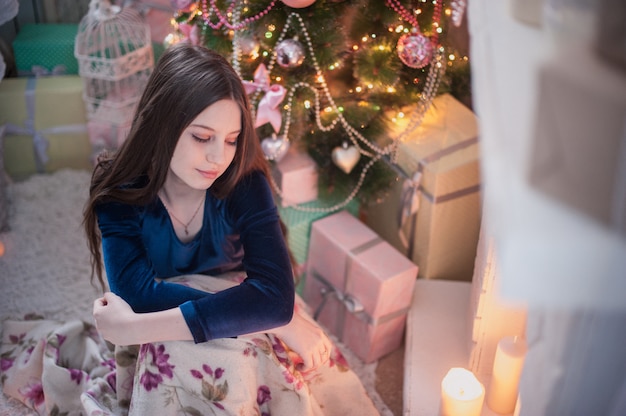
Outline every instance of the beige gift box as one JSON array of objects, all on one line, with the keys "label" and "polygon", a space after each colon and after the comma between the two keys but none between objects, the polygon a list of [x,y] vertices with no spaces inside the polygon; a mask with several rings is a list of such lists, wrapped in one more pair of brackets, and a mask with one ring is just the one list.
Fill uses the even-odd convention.
[{"label": "beige gift box", "polygon": [[34,78],[8,78],[0,81],[0,125],[7,124],[4,140],[4,162],[7,173],[15,178],[21,178],[39,172],[50,172],[63,168],[91,169],[92,165],[90,160],[91,146],[87,135],[85,109],[82,97],[82,81],[78,75],[59,76]]},{"label": "beige gift box", "polygon": [[[435,98],[422,123],[398,145],[397,164],[411,179],[400,178],[384,201],[367,207],[364,219],[368,225],[418,265],[420,278],[470,281],[472,277],[480,227],[481,211],[478,124],[475,114],[448,93]],[[395,124],[391,137],[397,137],[407,126],[409,120]]]}]

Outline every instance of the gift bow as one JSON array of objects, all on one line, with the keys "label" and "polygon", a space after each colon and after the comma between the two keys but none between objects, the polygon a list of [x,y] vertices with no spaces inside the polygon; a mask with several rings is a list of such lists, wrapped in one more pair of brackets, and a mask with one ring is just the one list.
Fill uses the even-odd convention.
[{"label": "gift bow", "polygon": [[38,65],[33,65],[31,68],[31,72],[33,76],[38,77],[42,76],[63,75],[66,73],[66,69],[65,65],[60,64],[55,66],[50,70],[45,67]]},{"label": "gift bow", "polygon": [[268,71],[264,64],[260,64],[254,74],[254,81],[243,81],[247,95],[262,89],[265,93],[264,97],[260,101],[257,109],[255,127],[261,126],[269,122],[272,126],[275,132],[279,133],[282,122],[282,114],[279,108],[280,103],[282,102],[286,94],[286,89],[282,86],[278,84],[270,84],[270,79]]},{"label": "gift bow", "polygon": [[323,278],[318,273],[313,276],[318,280],[323,283],[324,286],[319,290],[322,297],[322,300],[314,312],[313,318],[317,320],[327,302],[329,296],[335,296],[345,307],[350,313],[356,314],[364,311],[364,308],[360,301],[351,295],[346,293],[343,293],[339,290],[335,288]]},{"label": "gift bow", "polygon": [[[361,321],[369,325],[376,326],[386,323],[394,319],[407,313],[409,309],[408,306],[400,308],[383,316],[373,317],[366,311],[363,304],[356,298],[348,293],[344,293],[339,289],[335,287],[313,268],[310,276],[322,284],[320,289],[321,301],[316,308],[313,315],[314,319],[318,320],[320,315],[327,303],[329,296],[335,297],[344,306],[345,310]],[[336,320],[336,327],[335,334],[343,341],[343,330],[345,323],[345,313],[340,313]],[[379,238],[373,241],[379,242],[383,240]]]},{"label": "gift bow", "polygon": [[403,228],[407,220],[419,211],[419,200],[422,175],[422,171],[416,171],[410,180],[408,177],[403,183],[398,212],[397,217],[398,234],[404,247],[409,247],[409,242],[407,236],[403,233]]}]

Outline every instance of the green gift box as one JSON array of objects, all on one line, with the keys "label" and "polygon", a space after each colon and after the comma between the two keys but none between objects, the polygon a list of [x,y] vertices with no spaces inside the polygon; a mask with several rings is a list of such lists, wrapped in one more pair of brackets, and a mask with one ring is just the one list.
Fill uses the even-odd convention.
[{"label": "green gift box", "polygon": [[74,55],[74,44],[78,28],[78,24],[24,24],[12,43],[17,70],[19,75],[48,74],[78,74],[78,62]]},{"label": "green gift box", "polygon": [[51,172],[62,168],[91,169],[91,145],[87,134],[85,108],[82,98],[82,79],[76,75],[34,78],[7,78],[0,82],[0,125],[5,125],[4,150],[4,162],[7,173],[15,179],[23,178],[34,173]]}]

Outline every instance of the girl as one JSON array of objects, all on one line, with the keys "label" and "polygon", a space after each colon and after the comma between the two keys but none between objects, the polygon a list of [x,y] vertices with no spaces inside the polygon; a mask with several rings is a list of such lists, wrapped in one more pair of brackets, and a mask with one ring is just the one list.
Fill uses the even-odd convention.
[{"label": "girl", "polygon": [[103,265],[110,290],[94,302],[94,317],[101,336],[118,346],[140,345],[136,365],[118,362],[118,397],[129,399],[130,414],[195,414],[272,415],[377,414],[357,377],[347,367],[329,339],[301,307],[296,306],[292,267],[268,179],[268,167],[255,132],[248,101],[241,79],[223,57],[203,47],[181,43],[166,49],[150,78],[138,106],[128,138],[115,155],[101,158],[94,172],[85,217],[85,227],[92,256],[92,270],[104,289]]}]

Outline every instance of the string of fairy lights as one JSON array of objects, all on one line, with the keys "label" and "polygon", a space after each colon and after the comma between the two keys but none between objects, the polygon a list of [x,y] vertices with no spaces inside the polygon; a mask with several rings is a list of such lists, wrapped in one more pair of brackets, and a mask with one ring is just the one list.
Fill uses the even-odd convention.
[{"label": "string of fairy lights", "polygon": [[[415,107],[411,114],[407,127],[395,137],[391,138],[391,143],[383,148],[367,138],[344,117],[343,108],[337,104],[329,89],[324,71],[318,62],[309,32],[300,14],[291,12],[277,38],[275,45],[284,45],[287,40],[288,33],[296,33],[296,39],[305,41],[303,46],[313,66],[315,74],[312,82],[300,81],[291,86],[287,92],[285,102],[282,106],[283,117],[282,134],[277,132],[284,146],[289,146],[289,134],[294,106],[300,104],[314,111],[316,127],[322,131],[329,132],[336,128],[343,128],[350,143],[344,143],[343,147],[349,146],[358,149],[358,157],[366,157],[370,159],[362,166],[358,180],[351,191],[342,201],[331,206],[314,206],[302,204],[292,205],[293,209],[308,212],[333,212],[344,208],[358,195],[368,172],[374,164],[382,160],[396,164],[399,143],[407,137],[420,125],[436,94],[441,80],[447,66],[451,66],[455,59],[467,60],[467,57],[457,57],[453,52],[445,56],[445,48],[437,43],[437,37],[442,31],[439,21],[441,12],[442,0],[421,0],[422,2],[431,1],[435,8],[432,40],[421,34],[414,15],[421,14],[421,9],[417,8],[411,12],[405,9],[398,0],[385,0],[387,5],[399,14],[401,18],[409,24],[405,26],[401,22],[388,30],[403,34],[397,46],[400,59],[408,66],[419,68],[429,65],[427,76]],[[258,14],[241,19],[242,14],[248,11],[244,3],[231,0],[225,12],[220,12],[215,0],[202,0],[195,13],[202,18],[204,24],[214,29],[224,27],[228,28],[232,35],[232,62],[234,69],[241,75],[241,65],[245,53],[253,58],[259,57],[256,47],[244,52],[240,31],[270,12],[277,1],[272,0],[264,10]],[[267,71],[270,80],[277,61],[276,49],[274,53],[265,50],[261,56],[268,58]],[[307,99],[300,103],[294,103],[296,91],[301,89],[308,90],[314,97],[313,103]],[[266,91],[260,85],[251,96],[251,103],[254,110]],[[363,36],[361,45],[353,45],[353,49],[365,47],[374,34]],[[280,188],[272,179],[272,185],[279,198],[284,197]],[[277,29],[273,24],[268,30],[267,36],[273,36]],[[373,88],[370,84],[349,91],[357,93],[364,88]],[[406,46],[407,50],[402,57],[401,46]],[[328,120],[332,114],[332,120],[324,125],[322,118]],[[443,12],[449,17],[452,12],[449,8]],[[274,136],[263,140],[276,140],[278,136]],[[397,117],[407,117],[404,113],[399,112]],[[322,99],[327,104],[322,108]],[[280,77],[274,77],[275,81],[280,81]],[[174,19],[172,23],[176,27],[177,23]],[[334,70],[333,65],[326,70]],[[194,17],[192,13],[189,22]]]}]

